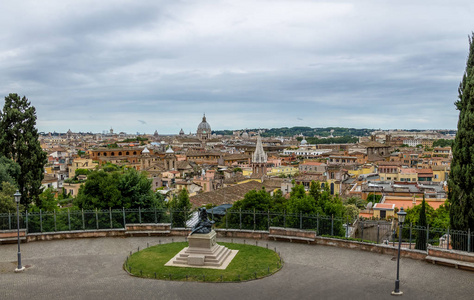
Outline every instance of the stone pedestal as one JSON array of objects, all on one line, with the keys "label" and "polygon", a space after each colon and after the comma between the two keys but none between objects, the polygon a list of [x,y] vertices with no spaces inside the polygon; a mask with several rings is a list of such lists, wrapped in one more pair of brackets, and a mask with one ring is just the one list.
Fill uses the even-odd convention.
[{"label": "stone pedestal", "polygon": [[188,236],[189,247],[185,248],[181,251],[165,265],[170,266],[208,268],[225,269],[238,252],[237,250],[231,250],[216,243],[216,233],[213,229],[209,234],[200,234],[196,233]]}]

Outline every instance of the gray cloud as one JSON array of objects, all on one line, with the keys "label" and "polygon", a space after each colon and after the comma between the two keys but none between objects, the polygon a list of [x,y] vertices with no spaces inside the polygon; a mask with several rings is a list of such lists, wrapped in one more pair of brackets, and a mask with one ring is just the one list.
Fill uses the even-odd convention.
[{"label": "gray cloud", "polygon": [[39,129],[43,131],[65,131],[69,128],[75,131],[102,131],[112,126],[117,131],[146,132],[177,133],[182,126],[185,132],[194,132],[204,111],[214,129],[228,129],[283,126],[338,126],[384,128],[456,128],[457,114],[453,104],[457,96],[457,88],[463,73],[468,49],[468,35],[473,30],[471,13],[474,7],[470,1],[431,1],[429,5],[407,1],[388,2],[358,1],[197,1],[57,1],[5,1],[0,27],[9,29],[0,32],[0,92],[4,95],[15,92],[26,95],[37,109]]}]

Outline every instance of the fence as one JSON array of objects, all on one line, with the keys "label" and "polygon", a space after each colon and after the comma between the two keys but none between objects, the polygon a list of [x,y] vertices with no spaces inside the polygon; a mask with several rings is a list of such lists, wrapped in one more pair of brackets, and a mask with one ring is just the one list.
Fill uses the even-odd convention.
[{"label": "fence", "polygon": [[[353,220],[321,215],[309,215],[301,213],[295,213],[264,211],[227,210],[224,214],[218,214],[209,213],[209,218],[214,221],[216,228],[268,231],[270,227],[282,227],[316,231],[316,235],[348,239],[354,239],[378,244],[382,243],[395,245],[398,241],[399,226],[394,222],[365,220]],[[172,228],[192,227],[192,220],[197,220],[195,212],[170,210],[146,209],[139,208],[137,209],[81,210],[65,210],[49,212],[30,212],[20,213],[20,227],[30,233],[82,230],[115,229],[124,229],[126,224],[137,223],[170,223]],[[470,252],[474,252],[474,234],[469,231],[455,231],[450,229],[422,227],[411,224],[405,224],[401,231],[403,248],[426,250],[428,244],[448,249],[455,249]],[[0,230],[16,229],[17,217],[16,213],[0,214]]]}]

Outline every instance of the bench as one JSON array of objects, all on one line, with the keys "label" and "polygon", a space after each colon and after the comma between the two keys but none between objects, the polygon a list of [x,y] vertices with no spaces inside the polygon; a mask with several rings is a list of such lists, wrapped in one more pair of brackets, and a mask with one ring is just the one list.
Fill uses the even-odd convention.
[{"label": "bench", "polygon": [[[17,242],[18,238],[18,232],[15,228],[15,230],[6,230],[0,231],[0,244],[14,243]],[[26,241],[26,230],[24,229],[20,229],[19,236],[20,234],[20,241]]]},{"label": "bench", "polygon": [[276,241],[278,239],[283,239],[290,240],[291,243],[294,240],[307,242],[309,244],[315,241],[316,235],[315,231],[310,231],[290,228],[272,227],[271,228],[270,226],[268,238],[272,238]]},{"label": "bench", "polygon": [[456,260],[432,256],[426,256],[425,260],[434,264],[438,264],[448,266],[452,266],[456,268],[474,271],[474,263],[470,262]]}]

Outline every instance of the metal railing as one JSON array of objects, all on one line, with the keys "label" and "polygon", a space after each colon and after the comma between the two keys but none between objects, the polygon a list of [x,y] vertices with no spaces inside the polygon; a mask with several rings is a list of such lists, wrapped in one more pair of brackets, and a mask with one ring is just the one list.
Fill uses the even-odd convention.
[{"label": "metal railing", "polygon": [[[346,239],[351,239],[379,244],[389,244],[394,245],[398,242],[399,227],[395,222],[367,220],[353,220],[318,214],[314,215],[299,213],[293,213],[269,211],[261,211],[227,210],[224,214],[216,215],[212,213],[208,214],[209,218],[215,221],[215,227],[224,229],[257,230],[268,231],[270,227],[281,227],[315,231],[317,235]],[[157,223],[170,223],[172,228],[180,228],[192,226],[190,222],[196,212],[149,208],[139,208],[137,209],[78,210],[64,210],[49,212],[28,212],[20,213],[20,227],[29,233],[109,229],[124,229],[126,224]],[[468,231],[455,231],[448,228],[438,228],[422,227],[405,223],[401,231],[402,237],[402,248],[426,250],[428,245],[448,249],[454,249],[463,251],[474,252],[474,232]],[[0,215],[0,230],[16,230],[16,213],[5,213]]]}]

